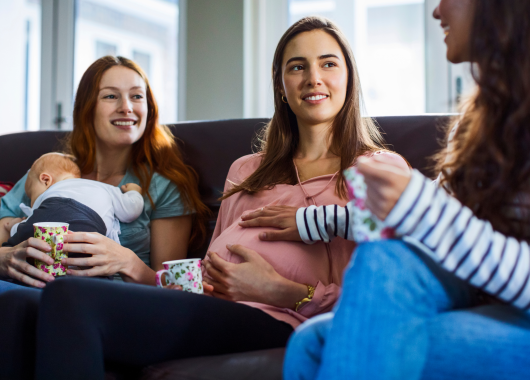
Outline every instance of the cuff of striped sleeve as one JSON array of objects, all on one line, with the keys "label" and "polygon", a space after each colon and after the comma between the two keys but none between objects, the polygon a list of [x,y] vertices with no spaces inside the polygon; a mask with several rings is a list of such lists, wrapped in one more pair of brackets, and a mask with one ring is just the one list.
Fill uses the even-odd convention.
[{"label": "cuff of striped sleeve", "polygon": [[437,186],[428,179],[417,170],[413,170],[409,183],[396,204],[385,220],[386,225],[395,229],[398,235],[402,235],[412,232],[405,230],[404,226],[416,225],[423,214],[420,212],[414,212],[415,207],[420,206],[418,200],[426,185],[431,186]]},{"label": "cuff of striped sleeve", "polygon": [[316,209],[316,206],[310,206],[306,208],[298,208],[296,215],[296,221],[298,230],[301,237],[304,243],[309,244],[314,244],[320,238],[315,238],[318,234],[317,227],[314,222],[314,218],[310,218],[309,216],[312,215],[313,209]]}]

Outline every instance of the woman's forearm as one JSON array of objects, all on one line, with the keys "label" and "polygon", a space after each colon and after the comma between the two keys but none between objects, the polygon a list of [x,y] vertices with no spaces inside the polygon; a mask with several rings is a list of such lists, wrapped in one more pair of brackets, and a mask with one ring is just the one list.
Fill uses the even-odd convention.
[{"label": "woman's forearm", "polygon": [[270,286],[264,290],[268,296],[265,303],[275,306],[294,310],[297,302],[308,296],[308,290],[307,285],[294,282],[280,276],[279,276],[278,280],[271,282]]},{"label": "woman's forearm", "polygon": [[125,282],[130,282],[139,284],[152,285],[156,285],[155,280],[155,271],[148,266],[139,259],[135,254],[134,256],[120,274]]}]

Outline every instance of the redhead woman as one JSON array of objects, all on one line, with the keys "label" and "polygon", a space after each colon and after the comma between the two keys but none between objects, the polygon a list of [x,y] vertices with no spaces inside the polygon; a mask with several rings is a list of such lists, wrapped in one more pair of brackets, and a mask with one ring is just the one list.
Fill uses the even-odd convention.
[{"label": "redhead woman", "polygon": [[[188,241],[204,237],[205,228],[203,222],[208,209],[199,199],[196,174],[185,164],[175,149],[175,143],[170,130],[158,123],[158,108],[147,78],[139,66],[126,58],[106,56],[97,60],[85,72],[78,87],[73,114],[74,129],[69,138],[68,149],[80,167],[83,178],[98,181],[115,186],[120,186],[126,183],[135,183],[141,186],[145,200],[144,212],[135,221],[121,225],[120,245],[102,235],[83,233],[74,233],[66,237],[67,247],[68,252],[84,252],[93,256],[85,259],[75,258],[66,259],[65,265],[92,267],[85,270],[69,270],[68,274],[75,276],[108,276],[119,274],[124,281],[154,285],[155,279],[154,271],[161,269],[163,261],[186,258]],[[30,239],[17,246],[0,248],[0,277],[13,279],[24,284],[39,288],[54,281],[54,277],[37,269],[26,262],[26,258],[35,258],[45,262],[50,259],[41,251],[49,251],[50,247],[42,241]],[[24,191],[27,174],[18,182],[13,190],[1,199],[0,224],[6,223],[11,224],[24,215],[19,206],[22,202],[29,206],[29,199]],[[17,286],[9,282],[1,281],[0,291]]]},{"label": "redhead woman", "polygon": [[365,176],[368,188],[367,206],[377,215],[405,239],[364,244],[357,249],[355,257],[345,274],[343,295],[335,311],[318,317],[301,326],[289,343],[284,370],[285,379],[481,379],[528,379],[530,372],[530,250],[529,245],[530,163],[530,54],[526,46],[530,40],[530,3],[526,0],[441,0],[434,13],[446,35],[447,57],[452,63],[473,62],[477,91],[470,99],[448,137],[448,145],[439,158],[438,164],[441,174],[435,185],[418,172],[405,172],[376,160],[359,162],[359,169]]},{"label": "redhead woman", "polygon": [[[355,164],[358,157],[363,156],[372,161],[375,154],[383,161],[407,170],[408,166],[402,158],[383,149],[379,132],[370,120],[360,118],[360,87],[351,50],[342,33],[329,20],[314,17],[301,20],[288,29],[278,44],[273,64],[273,80],[275,91],[275,114],[265,130],[261,152],[235,160],[229,171],[218,221],[208,256],[202,263],[206,296],[173,290],[76,279],[57,281],[44,289],[41,303],[25,290],[9,291],[0,297],[0,307],[15,306],[22,312],[0,325],[0,337],[11,337],[2,341],[0,357],[13,358],[4,364],[18,376],[12,363],[24,362],[36,351],[36,378],[104,379],[104,361],[140,366],[171,359],[257,350],[284,346],[293,329],[308,318],[330,310],[338,297],[342,273],[354,247],[354,243],[338,239],[332,243],[308,247],[298,242],[272,243],[258,240],[259,230],[239,227],[240,217],[245,212],[276,204],[284,204],[296,207],[331,203],[346,204],[346,192],[342,170]],[[52,335],[52,330],[44,328],[37,329],[37,348],[24,329],[22,319],[36,326],[47,326],[59,318],[68,336]],[[60,369],[52,364],[51,355],[62,358]]]}]

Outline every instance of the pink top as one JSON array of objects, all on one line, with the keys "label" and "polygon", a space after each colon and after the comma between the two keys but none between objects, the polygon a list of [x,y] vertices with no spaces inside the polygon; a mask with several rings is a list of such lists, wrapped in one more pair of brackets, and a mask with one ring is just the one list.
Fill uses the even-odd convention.
[{"label": "pink top", "polygon": [[[330,243],[319,242],[310,246],[300,242],[288,242],[284,241],[268,242],[259,240],[259,233],[271,228],[243,228],[238,225],[241,216],[246,212],[256,210],[268,205],[285,205],[299,207],[315,206],[334,204],[345,206],[348,200],[340,198],[335,192],[335,188],[337,173],[316,177],[294,185],[280,184],[269,190],[265,190],[253,195],[240,192],[222,201],[217,221],[209,251],[215,252],[228,261],[238,264],[243,260],[226,249],[226,244],[240,244],[259,253],[282,276],[297,283],[308,284],[316,287],[312,301],[303,305],[298,312],[287,308],[281,308],[260,303],[240,302],[260,309],[277,319],[289,323],[294,328],[312,316],[330,311],[339,297],[343,271],[347,265],[356,244],[338,237]],[[257,169],[262,157],[256,154],[242,157],[232,164],[225,183],[225,192],[234,184],[239,184]],[[408,169],[404,160],[396,154],[381,153],[396,165]]]}]

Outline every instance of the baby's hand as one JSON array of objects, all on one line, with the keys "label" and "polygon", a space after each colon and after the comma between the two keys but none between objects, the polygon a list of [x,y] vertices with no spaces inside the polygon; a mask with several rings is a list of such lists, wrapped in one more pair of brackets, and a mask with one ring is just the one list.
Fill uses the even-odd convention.
[{"label": "baby's hand", "polygon": [[130,191],[136,191],[142,194],[142,190],[140,186],[136,184],[132,183],[129,183],[122,186],[121,187],[122,192],[125,193],[126,193]]},{"label": "baby's hand", "polygon": [[26,217],[22,218],[14,218],[6,222],[4,225],[5,230],[9,233],[10,233],[12,227],[17,223],[19,223],[26,219]]}]

